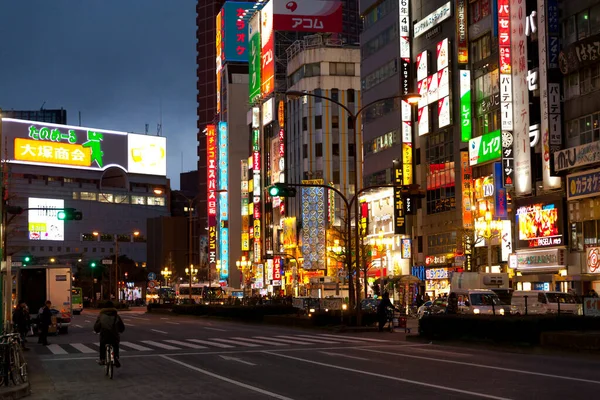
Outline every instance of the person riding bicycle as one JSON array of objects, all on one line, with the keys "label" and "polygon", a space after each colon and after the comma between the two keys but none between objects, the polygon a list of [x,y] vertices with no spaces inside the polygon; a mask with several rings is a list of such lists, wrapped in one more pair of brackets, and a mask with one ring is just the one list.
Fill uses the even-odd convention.
[{"label": "person riding bicycle", "polygon": [[385,325],[388,319],[388,309],[397,310],[393,305],[390,300],[388,291],[383,294],[382,299],[379,304],[377,309],[377,313],[379,325],[379,331],[382,332]]},{"label": "person riding bicycle", "polygon": [[100,333],[100,355],[99,364],[104,365],[106,361],[106,345],[108,344],[112,345],[114,353],[114,363],[117,368],[120,368],[119,353],[120,334],[124,332],[125,326],[112,302],[113,301],[107,301],[104,308],[102,308],[94,325],[94,330],[96,333]]}]

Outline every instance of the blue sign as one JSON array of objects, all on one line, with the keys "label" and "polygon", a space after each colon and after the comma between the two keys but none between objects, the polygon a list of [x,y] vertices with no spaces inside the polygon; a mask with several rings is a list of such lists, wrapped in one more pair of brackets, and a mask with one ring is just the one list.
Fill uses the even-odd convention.
[{"label": "blue sign", "polygon": [[600,169],[587,173],[580,173],[567,176],[567,192],[569,201],[593,196],[600,194]]},{"label": "blue sign", "polygon": [[218,127],[218,166],[219,175],[218,182],[219,190],[225,191],[219,193],[219,212],[218,216],[219,220],[219,249],[220,271],[220,277],[223,281],[229,277],[229,244],[228,219],[228,180],[229,154],[228,143],[229,139],[228,130],[228,126],[226,122],[219,122]]},{"label": "blue sign", "polygon": [[422,281],[425,281],[426,279],[426,271],[424,266],[414,266],[412,267],[411,268],[411,275],[416,277]]},{"label": "blue sign", "polygon": [[495,217],[501,219],[508,219],[508,211],[506,190],[502,184],[502,163],[496,162],[494,165],[494,200]]},{"label": "blue sign", "polygon": [[221,47],[222,51],[221,66],[226,62],[242,62],[247,63],[249,58],[247,53],[248,43],[248,26],[247,22],[250,18],[243,18],[246,14],[243,12],[253,13],[253,9],[255,2],[240,2],[226,1],[220,12],[221,16],[220,20],[221,24],[220,30],[222,39]]},{"label": "blue sign", "polygon": [[149,274],[148,272],[148,280],[150,280],[151,281],[156,279],[156,274],[154,272],[150,272]]},{"label": "blue sign", "polygon": [[558,0],[547,0],[547,10],[548,32],[548,47],[547,51],[548,55],[548,68],[558,68],[558,60],[560,51],[559,38],[559,15]]}]

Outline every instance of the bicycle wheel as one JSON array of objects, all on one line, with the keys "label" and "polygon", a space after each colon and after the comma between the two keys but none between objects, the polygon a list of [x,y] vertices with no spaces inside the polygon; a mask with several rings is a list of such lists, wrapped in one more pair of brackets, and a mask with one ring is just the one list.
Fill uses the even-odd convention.
[{"label": "bicycle wheel", "polygon": [[18,385],[22,383],[21,376],[21,361],[18,352],[17,343],[13,343],[10,348],[9,355],[9,371],[10,377],[14,385]]},{"label": "bicycle wheel", "polygon": [[110,359],[110,345],[106,345],[105,356],[105,368],[104,366],[105,371],[105,375],[108,376],[109,374],[109,368],[111,360]]}]

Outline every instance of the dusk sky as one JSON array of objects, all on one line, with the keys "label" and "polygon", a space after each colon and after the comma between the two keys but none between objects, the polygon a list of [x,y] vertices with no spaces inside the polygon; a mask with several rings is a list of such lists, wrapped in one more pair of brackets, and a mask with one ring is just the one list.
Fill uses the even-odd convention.
[{"label": "dusk sky", "polygon": [[0,105],[3,109],[30,110],[40,109],[43,103],[45,109],[66,108],[69,125],[78,125],[78,113],[81,112],[82,126],[141,133],[145,132],[145,124],[149,124],[149,133],[156,134],[162,111],[162,132],[167,138],[168,174],[173,188],[179,188],[179,173],[183,171],[195,170],[197,165],[196,146],[196,75],[195,0],[0,0],[0,80]]}]

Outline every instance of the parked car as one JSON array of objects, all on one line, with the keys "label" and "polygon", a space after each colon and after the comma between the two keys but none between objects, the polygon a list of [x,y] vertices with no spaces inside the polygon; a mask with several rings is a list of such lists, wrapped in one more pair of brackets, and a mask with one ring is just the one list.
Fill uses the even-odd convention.
[{"label": "parked car", "polygon": [[452,291],[449,297],[454,293],[457,297],[458,308],[457,312],[461,314],[490,315],[495,313],[497,315],[506,315],[510,314],[510,306],[501,302],[496,293],[488,289],[460,289]]},{"label": "parked car", "polygon": [[433,305],[433,301],[429,300],[420,306],[417,310],[417,317],[418,319],[422,318],[426,311]]},{"label": "parked car", "polygon": [[[71,315],[68,313],[62,313],[58,310],[53,308],[49,310],[52,312],[52,317],[56,317],[57,323],[57,330],[61,333],[68,333],[68,329],[70,325],[71,321]],[[32,316],[31,323],[34,335],[38,333],[39,314],[35,314],[37,315]]]},{"label": "parked car", "polygon": [[581,314],[581,307],[574,295],[567,293],[552,291],[515,291],[512,296],[511,309],[511,314],[524,315],[526,307],[525,302],[527,298],[527,314],[531,315],[540,314],[553,314],[558,313],[559,305],[561,314]]}]

